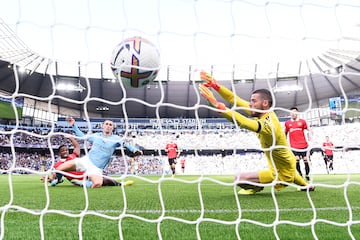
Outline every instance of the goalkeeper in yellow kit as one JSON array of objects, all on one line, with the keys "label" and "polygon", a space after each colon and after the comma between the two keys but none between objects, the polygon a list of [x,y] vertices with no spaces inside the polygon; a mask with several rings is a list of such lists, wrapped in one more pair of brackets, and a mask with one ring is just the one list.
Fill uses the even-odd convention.
[{"label": "goalkeeper in yellow kit", "polygon": [[[289,147],[284,131],[276,115],[273,111],[269,111],[272,105],[272,96],[270,91],[266,89],[259,89],[254,91],[251,96],[250,103],[237,96],[227,88],[221,85],[210,75],[202,71],[200,74],[201,78],[205,83],[199,85],[200,94],[205,97],[211,106],[220,110],[220,114],[230,121],[235,121],[242,128],[247,129],[256,133],[260,141],[261,145],[266,156],[268,164],[268,169],[262,170],[255,172],[242,173],[235,177],[235,181],[247,181],[255,183],[270,183],[277,179],[278,183],[274,186],[277,190],[281,190],[289,183],[294,183],[298,185],[303,186],[302,190],[314,191],[315,186],[308,186],[307,182],[297,173],[296,166],[296,159]],[[234,104],[238,107],[246,108],[245,112],[253,118],[247,117],[226,107],[223,103],[217,101],[210,89],[214,89],[225,100],[231,104]],[[264,188],[256,184],[239,183],[238,185],[242,188],[238,194],[254,194]]]}]

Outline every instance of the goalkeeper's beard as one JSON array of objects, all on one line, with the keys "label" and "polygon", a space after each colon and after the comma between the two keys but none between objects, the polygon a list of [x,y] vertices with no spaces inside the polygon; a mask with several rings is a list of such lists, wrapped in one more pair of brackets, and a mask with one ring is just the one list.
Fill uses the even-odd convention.
[{"label": "goalkeeper's beard", "polygon": [[[264,113],[263,112],[253,111],[252,111],[250,115],[251,117],[260,118],[262,117]],[[258,110],[267,110],[263,108],[259,109],[255,109]]]},{"label": "goalkeeper's beard", "polygon": [[261,115],[261,113],[259,112],[253,112],[255,111],[251,112],[251,116],[250,114],[251,117],[255,117],[259,118]]}]

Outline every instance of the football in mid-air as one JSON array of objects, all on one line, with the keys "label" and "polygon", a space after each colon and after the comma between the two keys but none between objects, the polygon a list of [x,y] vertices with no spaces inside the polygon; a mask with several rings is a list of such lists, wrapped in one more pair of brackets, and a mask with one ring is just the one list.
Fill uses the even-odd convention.
[{"label": "football in mid-air", "polygon": [[159,52],[157,48],[153,43],[146,39],[142,37],[131,37],[133,38],[128,38],[123,41],[115,47],[112,53],[111,62],[111,68],[116,78],[122,81],[124,85],[129,86],[136,88],[141,87],[153,81],[156,77],[158,73],[160,65],[160,56]]}]

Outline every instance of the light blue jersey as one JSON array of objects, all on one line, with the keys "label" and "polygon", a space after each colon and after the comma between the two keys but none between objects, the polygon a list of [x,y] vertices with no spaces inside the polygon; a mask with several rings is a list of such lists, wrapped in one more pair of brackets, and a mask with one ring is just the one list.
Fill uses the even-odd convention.
[{"label": "light blue jersey", "polygon": [[[90,161],[99,168],[103,170],[108,164],[116,148],[122,146],[124,142],[120,136],[116,135],[105,136],[103,133],[95,133],[91,134],[87,140],[88,142],[92,143],[92,146],[89,152],[88,151]],[[75,135],[80,137],[84,137],[85,135],[77,126],[73,125],[73,130],[75,131]],[[128,145],[124,145],[129,151],[133,152],[138,149],[133,146]]]}]

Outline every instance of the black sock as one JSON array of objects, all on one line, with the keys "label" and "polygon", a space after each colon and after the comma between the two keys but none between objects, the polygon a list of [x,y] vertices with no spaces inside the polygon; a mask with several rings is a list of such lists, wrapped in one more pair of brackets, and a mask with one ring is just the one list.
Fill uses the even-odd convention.
[{"label": "black sock", "polygon": [[305,167],[306,176],[308,176],[310,172],[309,162],[308,164],[307,160],[305,163],[304,161]]},{"label": "black sock", "polygon": [[61,180],[63,176],[64,175],[60,173],[56,173],[56,180],[57,178],[58,182],[61,182]]},{"label": "black sock", "polygon": [[296,168],[298,172],[300,175],[301,177],[302,175],[302,174],[300,166],[300,162],[298,160],[296,163]]}]

